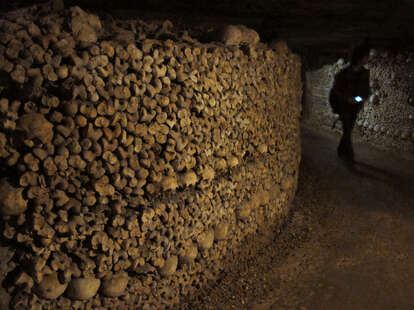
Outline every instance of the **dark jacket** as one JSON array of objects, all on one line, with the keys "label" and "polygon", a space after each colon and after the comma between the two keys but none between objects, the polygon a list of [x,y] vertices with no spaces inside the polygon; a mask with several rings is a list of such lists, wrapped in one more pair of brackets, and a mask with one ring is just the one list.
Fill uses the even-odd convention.
[{"label": "dark jacket", "polygon": [[[336,75],[334,83],[329,96],[331,106],[334,113],[341,115],[345,113],[357,113],[362,108],[363,104],[368,98],[370,93],[369,84],[369,70],[362,68],[359,72],[353,71],[352,67],[347,67]],[[362,97],[363,101],[359,103],[354,100],[356,96]]]}]

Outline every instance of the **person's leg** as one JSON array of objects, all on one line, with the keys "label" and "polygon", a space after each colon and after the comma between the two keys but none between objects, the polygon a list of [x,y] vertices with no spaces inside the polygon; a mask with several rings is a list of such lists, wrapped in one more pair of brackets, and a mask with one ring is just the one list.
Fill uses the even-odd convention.
[{"label": "person's leg", "polygon": [[356,113],[348,112],[341,115],[340,118],[342,122],[343,128],[343,132],[338,148],[338,156],[343,159],[351,161],[355,160],[354,159],[354,154],[353,150],[351,136],[352,138],[352,131],[354,127],[356,119]]}]

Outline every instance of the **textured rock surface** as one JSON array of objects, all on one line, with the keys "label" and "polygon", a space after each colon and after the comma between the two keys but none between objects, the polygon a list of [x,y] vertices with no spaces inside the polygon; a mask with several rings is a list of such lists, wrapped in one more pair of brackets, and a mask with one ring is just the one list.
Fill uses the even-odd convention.
[{"label": "textured rock surface", "polygon": [[36,138],[40,140],[43,144],[50,143],[53,137],[53,125],[45,118],[43,114],[37,113],[30,113],[21,116],[17,121],[17,129],[23,131],[28,139],[32,139]]},{"label": "textured rock surface", "polygon": [[23,188],[15,188],[8,183],[6,179],[0,179],[0,213],[3,215],[19,215],[23,213],[27,207],[27,201],[23,197]]},{"label": "textured rock surface", "polygon": [[91,277],[85,278],[76,278],[72,279],[68,286],[66,294],[69,298],[76,300],[86,300],[94,296],[97,292],[100,286],[101,280]]},{"label": "textured rock surface", "polygon": [[66,289],[67,287],[67,283],[62,284],[58,279],[58,277],[56,273],[54,273],[43,277],[42,281],[40,281],[40,283],[34,287],[34,291],[40,296],[47,299],[55,299],[62,295]]},{"label": "textured rock surface", "polygon": [[227,45],[254,44],[259,43],[260,39],[258,33],[254,30],[247,27],[243,25],[228,25],[222,30],[222,34],[220,40],[220,41]]},{"label": "textured rock surface", "polygon": [[[15,77],[23,85],[36,85],[27,100],[19,100],[11,94],[0,99],[0,168],[11,177],[13,188],[19,186],[23,200],[30,206],[19,214],[3,216],[2,236],[24,252],[13,256],[7,272],[22,275],[19,281],[7,288],[11,298],[10,309],[37,307],[57,309],[73,308],[166,309],[205,284],[218,278],[229,262],[235,259],[245,237],[256,232],[259,227],[271,229],[284,222],[295,192],[300,158],[299,127],[301,87],[299,58],[286,49],[281,53],[261,44],[241,48],[209,43],[204,45],[185,33],[175,32],[171,23],[148,23],[138,20],[101,20],[77,8],[61,9],[40,6],[9,14],[0,21],[0,69],[10,74],[16,70]],[[50,296],[38,289],[52,273],[58,274],[58,282],[68,286],[63,295]],[[240,204],[249,204],[249,213],[241,219],[236,215]],[[118,274],[128,274],[129,280],[117,278]],[[286,177],[293,177],[293,182],[283,182]]]},{"label": "textured rock surface", "polygon": [[176,256],[172,256],[167,259],[166,260],[163,266],[161,267],[160,272],[161,275],[167,277],[173,275],[176,271],[178,264],[178,257]]},{"label": "textured rock surface", "polygon": [[97,40],[98,32],[102,27],[99,19],[96,15],[88,14],[78,7],[74,7],[70,9],[72,14],[71,27],[73,36],[75,40],[79,41],[82,45],[86,46],[96,42]]},{"label": "textured rock surface", "polygon": [[129,278],[127,274],[120,274],[118,275],[112,275],[105,278],[102,283],[102,293],[104,296],[111,297],[117,297],[125,293],[125,291],[129,281]]}]

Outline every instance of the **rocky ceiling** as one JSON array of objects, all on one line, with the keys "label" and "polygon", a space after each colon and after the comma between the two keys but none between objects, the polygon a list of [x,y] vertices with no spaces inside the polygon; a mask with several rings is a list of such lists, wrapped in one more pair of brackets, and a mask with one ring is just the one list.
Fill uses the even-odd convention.
[{"label": "rocky ceiling", "polygon": [[[177,21],[190,25],[211,24],[242,23],[254,28],[259,32],[263,40],[267,41],[277,38],[286,38],[295,51],[324,55],[345,55],[348,47],[362,39],[368,37],[379,47],[409,46],[414,43],[414,1],[410,0],[240,0],[236,1],[232,0],[134,0],[65,0],[65,5],[77,5],[90,10],[132,17],[136,16],[144,18],[168,18],[173,21]],[[5,11],[43,1],[35,0],[0,0],[0,10]]]}]

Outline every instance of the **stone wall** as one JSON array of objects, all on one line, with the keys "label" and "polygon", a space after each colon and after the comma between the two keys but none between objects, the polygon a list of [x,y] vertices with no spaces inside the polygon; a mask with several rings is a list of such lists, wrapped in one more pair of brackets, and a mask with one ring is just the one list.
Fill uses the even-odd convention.
[{"label": "stone wall", "polygon": [[2,250],[2,301],[4,309],[162,309],[178,303],[181,297],[193,294],[208,281],[214,281],[227,266],[225,262],[237,260],[237,251],[246,236],[260,229],[271,229],[284,222],[296,189],[300,157],[299,124],[301,89],[300,60],[281,43],[271,49],[263,45],[238,47],[227,47],[216,43],[202,44],[185,32],[177,33],[170,22],[149,24],[138,20],[103,20],[76,7],[66,9],[58,2],[10,13],[0,21],[0,142],[1,172],[0,199]]},{"label": "stone wall", "polygon": [[[359,114],[354,135],[358,139],[368,142],[378,147],[392,149],[410,154],[414,153],[414,70],[413,53],[409,51],[395,53],[374,50],[372,59],[369,65],[371,90],[372,95]],[[341,59],[338,63],[326,65],[319,69],[306,72],[305,117],[305,122],[313,126],[321,127],[325,130],[332,130],[331,127],[336,117],[331,111],[328,100],[329,94],[335,74],[346,64]],[[335,132],[340,132],[339,125]]]}]

